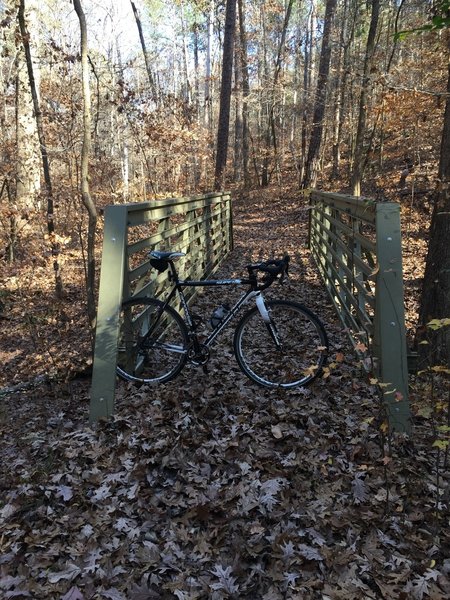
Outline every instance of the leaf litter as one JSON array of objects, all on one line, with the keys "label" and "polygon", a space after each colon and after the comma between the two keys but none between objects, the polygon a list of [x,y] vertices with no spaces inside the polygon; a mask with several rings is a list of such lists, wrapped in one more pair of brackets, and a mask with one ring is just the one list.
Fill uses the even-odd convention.
[{"label": "leaf litter", "polygon": [[[449,592],[448,474],[441,474],[444,483],[437,494],[434,455],[420,439],[398,436],[387,443],[381,432],[377,388],[365,382],[307,253],[304,224],[299,222],[295,198],[264,199],[259,191],[259,200],[251,198],[236,205],[235,249],[221,269],[222,275],[240,274],[246,262],[290,252],[294,259],[290,284],[270,291],[273,296],[294,296],[321,315],[330,337],[333,368],[310,388],[286,391],[264,390],[246,379],[234,361],[229,333],[213,350],[208,374],[188,366],[178,379],[160,387],[140,387],[118,382],[115,417],[90,428],[87,422],[89,391],[86,381],[39,386],[2,399],[0,539],[0,596],[6,598],[37,598],[135,600],[154,598],[182,600],[240,598],[268,600],[293,599],[448,598]],[[199,295],[198,304],[206,313],[218,304],[208,296]],[[264,206],[265,220],[256,218]]]}]

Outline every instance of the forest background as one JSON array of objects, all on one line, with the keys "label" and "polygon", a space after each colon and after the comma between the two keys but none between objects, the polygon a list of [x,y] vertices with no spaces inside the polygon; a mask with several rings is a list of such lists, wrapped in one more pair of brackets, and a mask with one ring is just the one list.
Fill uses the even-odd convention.
[{"label": "forest background", "polygon": [[[23,347],[5,347],[3,383],[18,383],[25,376],[25,364],[34,371],[61,370],[60,353],[65,330],[87,339],[95,321],[95,299],[102,211],[109,204],[196,194],[225,185],[237,195],[264,188],[304,199],[298,190],[316,187],[399,202],[402,208],[405,247],[414,261],[405,260],[407,323],[411,341],[415,340],[417,327],[433,317],[445,320],[448,303],[448,284],[436,277],[437,262],[445,271],[448,222],[436,232],[435,257],[427,280],[442,294],[420,311],[420,296],[425,268],[428,231],[439,193],[448,204],[442,158],[446,155],[443,135],[448,71],[448,1],[374,0],[365,4],[351,0],[289,0],[165,2],[44,2],[8,0],[0,3],[1,52],[0,215],[1,265],[0,304],[4,326],[15,313],[35,356],[23,360]],[[71,351],[71,372],[85,369],[90,350],[83,355]],[[58,332],[60,343],[48,343],[53,329]],[[60,298],[54,306],[48,306],[48,293]]]}]

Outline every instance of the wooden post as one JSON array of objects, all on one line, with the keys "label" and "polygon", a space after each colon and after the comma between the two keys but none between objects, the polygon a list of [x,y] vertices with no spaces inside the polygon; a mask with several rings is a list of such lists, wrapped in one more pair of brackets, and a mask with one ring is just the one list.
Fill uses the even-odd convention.
[{"label": "wooden post", "polygon": [[127,205],[114,205],[106,207],[98,308],[97,313],[96,338],[93,367],[90,410],[90,421],[94,422],[101,418],[109,417],[113,414],[114,406],[117,352],[117,342],[119,330],[119,315],[124,289],[125,277],[125,266],[127,235]]},{"label": "wooden post", "polygon": [[381,380],[385,404],[391,429],[409,433],[411,429],[410,410],[408,396],[408,373],[404,308],[400,216],[400,206],[396,203],[383,203],[377,205],[376,216],[376,239],[378,270],[376,282],[376,301],[374,325],[374,354],[378,363],[378,373]]}]

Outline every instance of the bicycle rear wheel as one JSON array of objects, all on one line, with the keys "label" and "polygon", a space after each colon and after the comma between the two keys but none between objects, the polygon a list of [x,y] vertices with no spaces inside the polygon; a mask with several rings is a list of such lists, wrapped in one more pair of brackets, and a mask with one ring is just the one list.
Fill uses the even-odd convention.
[{"label": "bicycle rear wheel", "polygon": [[188,336],[187,328],[181,316],[170,306],[163,307],[163,303],[155,299],[139,298],[125,302],[122,306],[120,317],[120,328],[118,348],[117,373],[124,380],[142,383],[164,383],[176,377],[182,369],[187,360]]},{"label": "bicycle rear wheel", "polygon": [[[234,349],[237,361],[241,369],[250,379],[263,386],[274,388],[290,388],[308,385],[321,374],[328,352],[328,342],[326,332],[321,322],[310,310],[295,302],[281,300],[265,301],[271,320],[270,325],[264,322],[256,306],[244,314],[237,326],[234,337]],[[278,349],[274,337],[281,343]]]}]

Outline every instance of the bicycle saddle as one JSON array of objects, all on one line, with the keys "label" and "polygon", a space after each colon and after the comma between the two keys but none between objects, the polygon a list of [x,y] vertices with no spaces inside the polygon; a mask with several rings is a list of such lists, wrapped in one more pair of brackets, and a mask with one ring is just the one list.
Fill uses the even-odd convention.
[{"label": "bicycle saddle", "polygon": [[174,252],[168,251],[170,252],[152,250],[154,251],[149,252],[149,257],[159,260],[171,260],[175,258],[185,256],[186,254],[182,252]]}]

